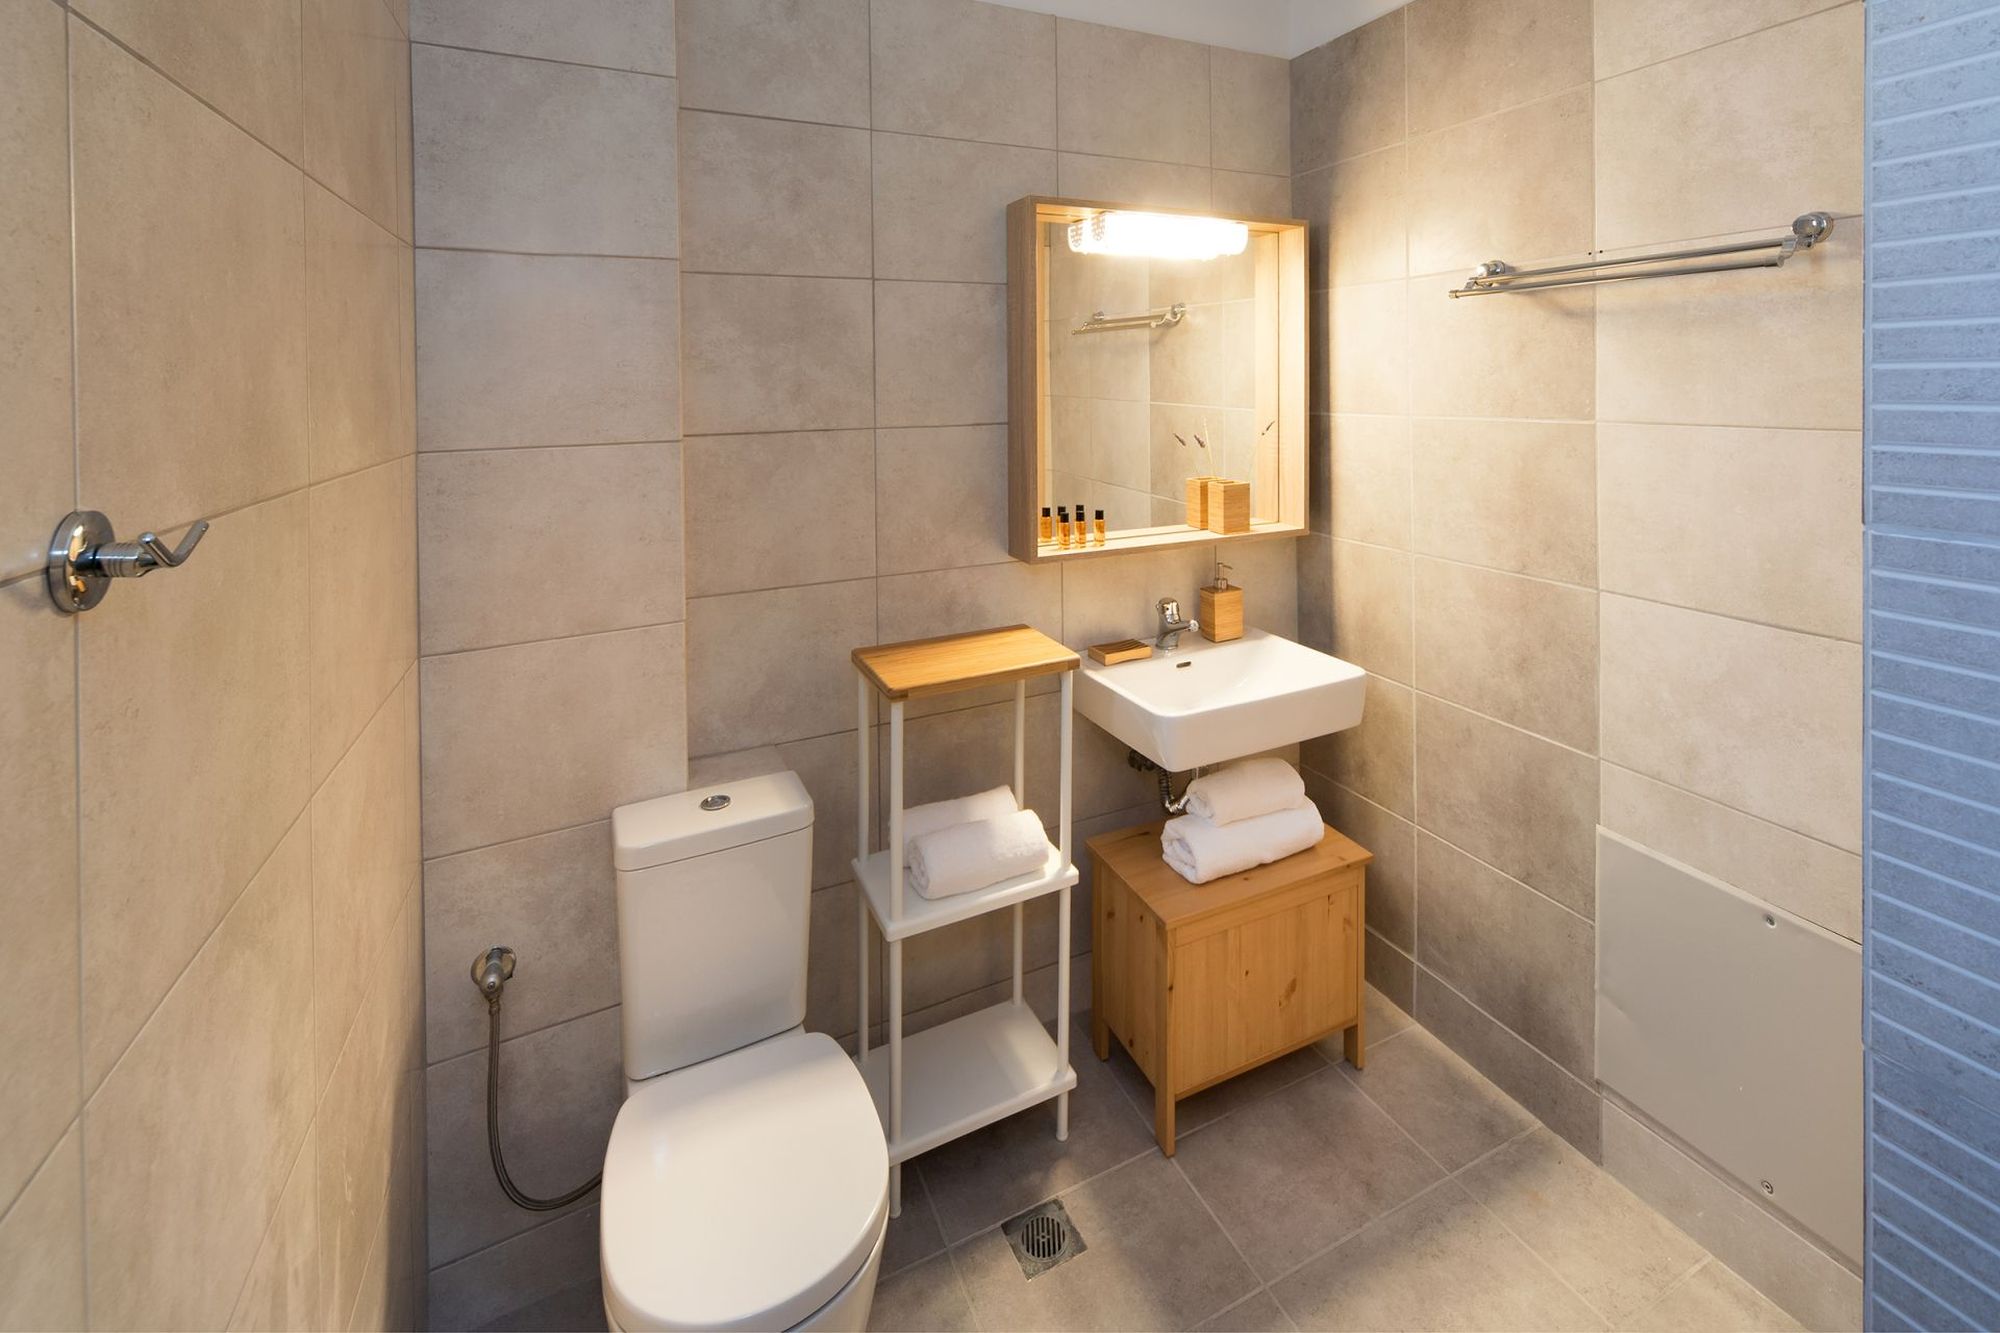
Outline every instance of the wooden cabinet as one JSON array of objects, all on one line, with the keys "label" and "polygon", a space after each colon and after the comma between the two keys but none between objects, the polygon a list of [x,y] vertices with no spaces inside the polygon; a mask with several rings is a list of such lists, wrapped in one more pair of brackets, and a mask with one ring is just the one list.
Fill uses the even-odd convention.
[{"label": "wooden cabinet", "polygon": [[1270,865],[1201,885],[1188,884],[1160,857],[1160,822],[1095,837],[1087,843],[1093,874],[1093,1041],[1098,1058],[1107,1059],[1114,1035],[1155,1087],[1155,1134],[1165,1154],[1174,1154],[1174,1105],[1178,1099],[1337,1032],[1345,1032],[1345,1056],[1359,1069],[1364,1059],[1363,1010],[1365,867],[1373,855],[1330,827],[1319,846]]}]

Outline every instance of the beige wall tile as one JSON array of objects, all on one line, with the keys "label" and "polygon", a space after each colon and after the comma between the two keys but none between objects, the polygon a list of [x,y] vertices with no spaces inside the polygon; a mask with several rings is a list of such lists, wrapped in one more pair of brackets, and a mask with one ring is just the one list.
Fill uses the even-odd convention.
[{"label": "beige wall tile", "polygon": [[1606,762],[1600,767],[1601,821],[1602,826],[1852,940],[1860,941],[1862,926],[1862,868],[1859,856]]},{"label": "beige wall tile", "polygon": [[9,238],[0,251],[0,324],[10,330],[0,360],[0,401],[7,403],[10,426],[0,447],[0,469],[10,481],[0,494],[0,579],[39,569],[53,525],[74,503],[74,441],[71,412],[68,114],[63,13],[42,5],[13,5],[0,12],[0,183],[0,234]]},{"label": "beige wall tile", "polygon": [[861,277],[871,275],[870,137],[867,130],[691,111],[681,118],[682,254],[687,267],[699,271]]},{"label": "beige wall tile", "polygon": [[1404,820],[1414,818],[1412,725],[1416,702],[1409,687],[1372,674],[1367,678],[1363,720],[1356,728],[1302,742],[1300,762]]},{"label": "beige wall tile", "polygon": [[1007,419],[1005,286],[987,284],[879,282],[875,286],[875,412],[884,427],[1001,423]]},{"label": "beige wall tile", "polygon": [[298,4],[243,7],[209,0],[163,6],[146,0],[89,0],[71,7],[177,82],[296,164],[302,157],[301,13]]},{"label": "beige wall tile", "polygon": [[1600,1098],[1593,1083],[1583,1082],[1456,992],[1427,968],[1415,967],[1412,1017],[1562,1137],[1594,1160],[1600,1152]]},{"label": "beige wall tile", "polygon": [[[814,803],[813,884],[817,890],[838,884],[854,875],[851,863],[856,853],[857,799],[855,772],[857,745],[852,727],[846,731],[775,746],[776,768],[796,772]],[[882,806],[878,801],[872,807],[879,818]],[[852,931],[847,944],[852,945]]]},{"label": "beige wall tile", "polygon": [[76,321],[81,494],[131,529],[179,524],[290,490],[306,479],[303,212],[300,173],[87,27],[71,22],[76,234]]},{"label": "beige wall tile", "polygon": [[[611,1126],[624,1095],[616,1007],[506,1042],[501,1051],[509,1147],[520,1163],[534,1162],[533,1176],[523,1170],[522,1187],[552,1195],[600,1169]],[[440,1266],[529,1229],[540,1217],[509,1205],[495,1180],[484,1142],[486,1053],[479,1051],[428,1068],[428,1172],[435,1204],[429,1219],[429,1253]]]},{"label": "beige wall tile", "polygon": [[1592,427],[1586,423],[1420,418],[1413,421],[1415,510],[1412,544],[1417,551],[1494,568],[1587,585],[1595,582],[1598,564],[1596,460]]},{"label": "beige wall tile", "polygon": [[1412,681],[1412,574],[1410,557],[1405,552],[1338,539],[1333,542],[1332,582],[1334,653],[1365,669],[1407,685]]},{"label": "beige wall tile", "polygon": [[9,1274],[9,1281],[0,1287],[0,1325],[10,1329],[65,1329],[85,1327],[84,1241],[81,1202],[82,1153],[80,1124],[72,1124],[0,1219],[0,1270]]},{"label": "beige wall tile", "polygon": [[[1862,112],[1863,6],[1850,4],[1777,29],[1740,38],[1604,81],[1597,86],[1597,245],[1610,249],[1757,229],[1781,231],[1800,210],[1858,213],[1862,200]],[[1809,133],[1770,136],[1764,127],[1788,114],[1798,89],[1824,90]]]},{"label": "beige wall tile", "polygon": [[853,430],[769,435],[733,435],[695,438],[686,444],[686,487],[689,555],[688,590],[692,597],[868,577],[876,572],[877,525],[875,432]]},{"label": "beige wall tile", "polygon": [[416,512],[412,461],[399,460],[311,488],[306,501],[309,550],[338,558],[310,558],[306,568],[310,646],[312,779],[316,784],[328,773],[409,669],[417,652]]},{"label": "beige wall tile", "polygon": [[[1597,344],[1598,409],[1601,419],[1852,430],[1861,428],[1862,229],[1858,220],[1843,220],[1830,243],[1793,260],[1746,300],[1743,272],[1680,278],[1670,283],[1615,284],[1600,290]],[[1794,336],[1799,328],[1821,331],[1809,339]],[[1474,299],[1454,305],[1488,304]]]},{"label": "beige wall tile", "polygon": [[1594,383],[1597,296],[1595,287],[1523,297],[1449,299],[1447,289],[1458,285],[1462,274],[1414,278],[1408,285],[1410,347],[1423,350],[1421,363],[1413,374],[1412,410],[1421,415],[1589,419],[1597,412]]},{"label": "beige wall tile", "polygon": [[849,655],[854,647],[877,642],[874,581],[859,581],[692,599],[689,604],[688,683],[690,753],[702,755],[829,734],[855,725],[855,689]]},{"label": "beige wall tile", "polygon": [[1414,950],[1416,939],[1416,832],[1413,824],[1349,790],[1306,770],[1308,795],[1314,799],[1326,822],[1370,851],[1374,856],[1366,872],[1366,925],[1401,949]]},{"label": "beige wall tile", "polygon": [[[307,567],[307,496],[298,493],[221,518],[187,567],[148,581],[138,596],[120,598],[80,621],[79,717],[86,1087],[101,1077],[304,808],[308,790],[308,599],[297,596],[245,600],[239,571],[256,566],[297,571]],[[129,799],[132,775],[172,775],[149,783],[143,803]]]},{"label": "beige wall tile", "polygon": [[467,962],[497,940],[505,940],[528,964],[510,986],[501,1016],[503,1040],[616,1005],[620,999],[615,884],[609,822],[600,822],[433,860],[424,867],[427,1057],[433,1063],[484,1047],[488,1033],[487,1008],[465,981]]},{"label": "beige wall tile", "polygon": [[1592,0],[1418,0],[1408,7],[1409,114],[1411,134],[1420,134],[1521,105],[1592,80]]},{"label": "beige wall tile", "polygon": [[416,41],[665,75],[675,74],[675,0],[573,0],[556,9],[536,0],[419,0],[411,19],[411,36]]},{"label": "beige wall tile", "polygon": [[228,1328],[253,1333],[281,1330],[308,1331],[322,1326],[322,1312],[318,1257],[317,1133],[309,1127],[302,1147],[291,1165],[289,1177],[236,1303]]},{"label": "beige wall tile", "polygon": [[1603,756],[1608,760],[1850,851],[1860,849],[1861,736],[1861,651],[1852,644],[1607,594],[1601,603]]},{"label": "beige wall tile", "polygon": [[1580,750],[1594,750],[1597,737],[1597,662],[1596,595],[1592,590],[1421,557],[1415,561],[1416,685],[1426,692]]},{"label": "beige wall tile", "polygon": [[883,430],[876,432],[876,557],[879,573],[891,574],[1007,561],[1007,431],[1001,425]]},{"label": "beige wall tile", "polygon": [[[1202,44],[1059,17],[1056,22],[1056,82],[1058,147],[1070,152],[1203,165],[1211,165],[1209,49]],[[1132,113],[1143,105],[1145,114]]]},{"label": "beige wall tile", "polygon": [[1056,148],[1056,21],[1048,16],[970,0],[872,0],[870,11],[873,128],[1047,148]]},{"label": "beige wall tile", "polygon": [[1245,624],[1296,640],[1298,632],[1298,604],[1295,542],[1291,538],[1231,544],[1210,549],[1215,557],[1228,567],[1229,581],[1245,590]]},{"label": "beige wall tile", "polygon": [[1212,206],[1212,173],[1207,167],[1065,153],[1058,158],[1059,191],[1066,197],[1102,200],[1126,205],[1206,209]]},{"label": "beige wall tile", "polygon": [[[463,451],[426,455],[418,463],[423,649],[428,655],[683,620],[681,444],[665,443],[546,449]],[[574,553],[580,540],[619,550],[620,574],[579,580]]]},{"label": "beige wall tile", "polygon": [[671,258],[678,254],[675,151],[676,84],[656,77],[426,46],[414,47],[416,192],[422,245]]},{"label": "beige wall tile", "polygon": [[[1593,236],[1592,89],[1584,87],[1410,141],[1409,150],[1409,267],[1415,274],[1469,268],[1496,257],[1518,264],[1589,251]],[[1464,4],[1464,0],[1420,0],[1412,14],[1433,3]],[[1484,49],[1484,41],[1464,45],[1469,55]]]},{"label": "beige wall tile", "polygon": [[306,822],[296,822],[89,1103],[85,1191],[90,1309],[92,1322],[108,1326],[219,1326],[228,1320],[312,1116],[312,1013],[297,993],[298,979],[312,972],[311,887]]},{"label": "beige wall tile", "polygon": [[1603,0],[1595,6],[1595,76],[1601,80],[1643,65],[1665,60],[1838,5],[1845,0],[1687,0],[1667,7],[1641,0]]},{"label": "beige wall tile", "polygon": [[1279,218],[1293,217],[1291,204],[1291,179],[1287,176],[1213,170],[1211,174],[1211,207],[1219,214]]},{"label": "beige wall tile", "polygon": [[1212,571],[1214,547],[1198,546],[1127,555],[1109,556],[1063,564],[1063,642],[1079,652],[1092,644],[1143,634],[1150,639],[1157,624],[1156,602],[1162,596],[1172,596],[1187,606],[1196,605],[1198,587]]},{"label": "beige wall tile", "polygon": [[[861,127],[869,124],[869,14],[867,0],[677,0],[682,106]],[[772,70],[786,71],[783,78],[769,77]]]},{"label": "beige wall tile", "polygon": [[1056,192],[1056,156],[1049,151],[949,140],[926,136],[877,133],[873,137],[873,274],[879,278],[996,282],[1006,282],[1005,209],[1014,199]]},{"label": "beige wall tile", "polygon": [[1433,836],[1417,832],[1417,959],[1422,965],[1540,1051],[1586,1081],[1594,1077],[1596,939],[1593,923]]},{"label": "beige wall tile", "polygon": [[51,609],[39,578],[0,588],[0,636],[11,648],[0,661],[0,800],[11,816],[0,822],[0,863],[8,867],[9,890],[0,899],[0,1061],[11,1073],[0,1085],[0,1118],[9,1128],[0,1138],[0,1199],[13,1199],[76,1115],[79,1102],[78,903],[75,731],[75,622]]},{"label": "beige wall tile", "polygon": [[424,250],[416,259],[417,301],[422,313],[418,341],[418,416],[422,449],[433,450],[666,440],[679,438],[679,301],[677,265],[659,260],[510,255]]},{"label": "beige wall tile", "polygon": [[[310,807],[312,826],[313,940],[316,957],[352,960],[349,966],[316,970],[313,980],[313,1006],[317,1031],[316,1094],[324,1089],[345,1044],[403,899],[419,870],[418,743],[412,710],[401,693],[389,699],[315,794]],[[415,679],[406,679],[401,690],[415,689]]]},{"label": "beige wall tile", "polygon": [[1605,423],[1598,428],[1600,527],[1603,537],[1601,584],[1607,590],[1856,641],[1861,633],[1861,436],[1852,432],[1759,430]]},{"label": "beige wall tile", "polygon": [[1209,71],[1211,161],[1216,168],[1280,175],[1290,173],[1290,62],[1279,58],[1212,46],[1207,49]]},{"label": "beige wall tile", "polygon": [[[1314,299],[1312,308],[1321,325],[1312,344],[1327,349],[1325,356],[1315,356],[1312,372],[1330,376],[1312,410],[1342,413],[1400,413],[1408,410],[1410,397],[1409,316],[1408,299],[1419,294],[1398,280],[1338,288]],[[1429,367],[1419,381],[1429,379]]]},{"label": "beige wall tile", "polygon": [[1292,169],[1296,174],[1393,144],[1403,139],[1407,128],[1404,68],[1406,9],[1398,9],[1297,57],[1292,62],[1291,136]]},{"label": "beige wall tile", "polygon": [[306,329],[306,373],[310,476],[320,481],[412,453],[415,448],[415,389],[411,344],[399,335],[411,277],[409,248],[377,223],[309,180],[305,185]]},{"label": "beige wall tile", "polygon": [[685,786],[684,629],[675,624],[427,658],[423,664],[424,852],[429,857],[602,819],[617,805],[679,790]]},{"label": "beige wall tile", "polygon": [[1405,277],[1407,273],[1408,193],[1408,150],[1402,143],[1316,169],[1294,178],[1293,212],[1309,222],[1311,286],[1316,289]]},{"label": "beige wall tile", "polygon": [[412,91],[409,42],[384,7],[353,3],[349,0],[302,0],[303,139],[305,168],[318,181],[398,235],[409,237],[407,190],[402,179],[410,167],[400,143],[408,131],[407,109]]},{"label": "beige wall tile", "polygon": [[1330,529],[1333,536],[1405,550],[1411,545],[1412,488],[1410,421],[1400,416],[1339,415],[1330,418]]},{"label": "beige wall tile", "polygon": [[692,434],[868,427],[874,425],[873,372],[874,285],[865,281],[811,278],[687,275],[682,284],[683,321],[684,430]]},{"label": "beige wall tile", "polygon": [[1418,825],[1584,916],[1594,917],[1594,830],[1597,814],[1596,762],[1585,755],[1422,694],[1417,698],[1415,726]]}]

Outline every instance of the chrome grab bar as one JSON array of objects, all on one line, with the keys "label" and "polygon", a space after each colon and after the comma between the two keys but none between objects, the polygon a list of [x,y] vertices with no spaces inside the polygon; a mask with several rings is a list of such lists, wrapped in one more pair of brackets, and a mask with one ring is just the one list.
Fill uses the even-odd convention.
[{"label": "chrome grab bar", "polygon": [[[1826,240],[1833,229],[1833,217],[1823,212],[1811,212],[1794,219],[1790,234],[1780,237],[1624,257],[1599,259],[1519,270],[1503,261],[1493,260],[1478,266],[1461,287],[1446,293],[1452,298],[1688,275],[1781,266],[1796,253]],[[1687,260],[1757,252],[1772,251],[1769,255],[1723,263],[1653,269],[1622,273],[1605,273],[1598,270],[1672,264]]]}]

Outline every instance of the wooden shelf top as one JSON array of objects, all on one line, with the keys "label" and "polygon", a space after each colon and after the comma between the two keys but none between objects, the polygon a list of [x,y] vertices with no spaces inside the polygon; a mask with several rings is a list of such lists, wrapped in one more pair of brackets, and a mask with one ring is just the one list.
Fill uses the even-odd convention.
[{"label": "wooden shelf top", "polygon": [[892,700],[905,700],[1077,670],[1079,655],[1026,624],[854,649],[852,662],[884,696]]},{"label": "wooden shelf top", "polygon": [[1162,860],[1160,840],[1164,819],[1088,839],[1087,850],[1102,859],[1168,928],[1213,912],[1225,910],[1316,877],[1335,873],[1373,861],[1373,854],[1330,826],[1318,846],[1263,866],[1196,885],[1184,879]]}]

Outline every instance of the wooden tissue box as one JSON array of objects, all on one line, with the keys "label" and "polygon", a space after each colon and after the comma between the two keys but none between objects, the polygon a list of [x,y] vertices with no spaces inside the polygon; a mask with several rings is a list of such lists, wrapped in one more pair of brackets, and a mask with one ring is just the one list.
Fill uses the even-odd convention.
[{"label": "wooden tissue box", "polygon": [[1226,535],[1248,533],[1251,525],[1250,510],[1250,483],[1222,478],[1208,478],[1206,486],[1204,525],[1207,530]]},{"label": "wooden tissue box", "polygon": [[1224,642],[1241,638],[1244,631],[1243,590],[1239,587],[1217,588],[1205,586],[1198,591],[1198,613],[1199,631],[1203,637],[1215,642]]}]

